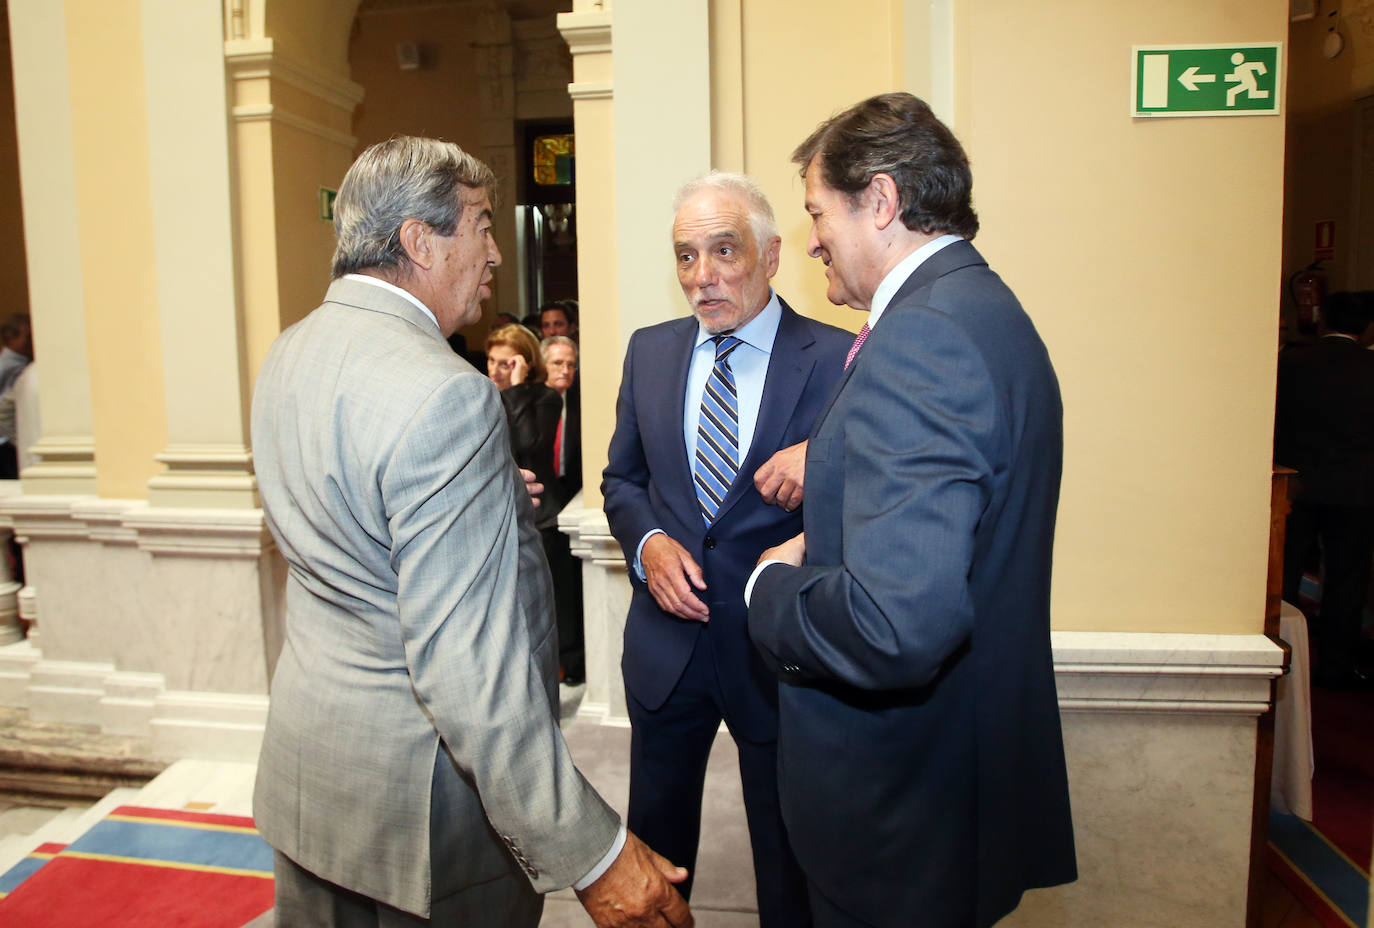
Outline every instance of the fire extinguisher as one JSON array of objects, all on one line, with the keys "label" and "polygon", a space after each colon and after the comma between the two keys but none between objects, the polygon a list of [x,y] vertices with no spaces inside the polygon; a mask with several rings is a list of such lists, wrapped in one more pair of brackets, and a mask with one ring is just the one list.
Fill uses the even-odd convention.
[{"label": "fire extinguisher", "polygon": [[1322,261],[1316,261],[1291,276],[1289,280],[1290,295],[1297,309],[1296,321],[1298,330],[1305,335],[1315,334],[1320,321],[1321,307],[1326,291],[1327,281],[1321,270]]}]

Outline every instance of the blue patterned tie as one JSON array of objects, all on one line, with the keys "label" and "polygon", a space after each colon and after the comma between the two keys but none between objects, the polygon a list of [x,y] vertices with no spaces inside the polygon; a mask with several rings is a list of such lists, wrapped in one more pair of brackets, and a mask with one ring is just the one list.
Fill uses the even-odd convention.
[{"label": "blue patterned tie", "polygon": [[738,470],[739,464],[738,403],[735,383],[728,358],[742,340],[728,335],[714,336],[716,352],[714,365],[703,392],[699,421],[695,465],[696,493],[704,520],[709,524],[714,518]]}]

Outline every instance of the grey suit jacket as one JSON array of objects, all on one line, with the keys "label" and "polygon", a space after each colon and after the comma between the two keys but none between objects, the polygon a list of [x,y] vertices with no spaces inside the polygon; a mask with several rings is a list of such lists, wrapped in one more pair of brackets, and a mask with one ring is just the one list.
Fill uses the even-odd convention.
[{"label": "grey suit jacket", "polygon": [[434,322],[401,297],[360,281],[334,281],[322,306],[280,335],[264,362],[254,398],[252,432],[258,482],[269,527],[289,565],[286,637],[275,675],[254,800],[257,825],[270,845],[326,880],[411,912],[427,916],[431,901],[509,871],[513,854],[538,892],[564,888],[587,873],[612,844],[619,819],[576,770],[558,728],[555,636],[549,577],[527,494],[510,455],[505,417],[494,384],[449,349]]}]

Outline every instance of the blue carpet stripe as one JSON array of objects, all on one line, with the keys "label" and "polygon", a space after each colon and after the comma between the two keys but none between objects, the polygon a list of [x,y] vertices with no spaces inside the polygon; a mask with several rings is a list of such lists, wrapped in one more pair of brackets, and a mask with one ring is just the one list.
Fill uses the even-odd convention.
[{"label": "blue carpet stripe", "polygon": [[1366,928],[1370,886],[1368,878],[1340,852],[1332,846],[1307,823],[1296,817],[1271,810],[1269,820],[1269,839],[1274,848],[1324,896],[1334,908],[1358,928]]},{"label": "blue carpet stripe", "polygon": [[271,874],[274,865],[272,849],[257,835],[200,829],[171,823],[158,824],[115,821],[107,819],[100,822],[75,842],[68,846],[68,850],[83,853],[109,855],[153,861],[166,861],[199,866],[256,870]]},{"label": "blue carpet stripe", "polygon": [[51,860],[51,856],[37,857],[29,856],[20,861],[0,876],[0,899],[14,891],[17,886]]}]

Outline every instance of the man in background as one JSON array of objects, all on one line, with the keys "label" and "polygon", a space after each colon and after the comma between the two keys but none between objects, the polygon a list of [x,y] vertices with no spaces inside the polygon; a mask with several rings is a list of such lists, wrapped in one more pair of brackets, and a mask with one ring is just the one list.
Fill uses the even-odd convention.
[{"label": "man in background", "polygon": [[[30,365],[34,355],[30,317],[25,313],[13,313],[0,322],[0,385],[0,399],[7,395],[23,371]],[[0,434],[0,479],[15,479],[19,476],[18,455],[11,399],[10,411],[6,416],[7,425]]]},{"label": "man in background", "polygon": [[1014,908],[1025,889],[1071,881],[1076,875],[1067,783],[1050,642],[1050,574],[1062,455],[1061,395],[1046,349],[1016,298],[968,241],[978,231],[967,158],[953,134],[915,96],[895,92],[867,100],[823,123],[796,151],[812,226],[807,252],[825,264],[829,301],[866,312],[838,391],[810,434],[804,486],[805,533],[765,553],[750,583],[749,630],[770,668],[780,673],[780,792],[788,833],[807,877],[817,926],[987,928]]},{"label": "man in background", "polygon": [[577,305],[575,301],[565,300],[545,304],[541,309],[539,320],[541,337],[564,336],[576,342],[578,333],[577,318]]},{"label": "man in background", "polygon": [[640,329],[629,340],[602,492],[610,527],[631,566],[632,597],[626,622],[622,665],[632,732],[629,827],[691,870],[698,848],[703,785],[709,752],[722,718],[736,742],[753,855],[760,921],[763,928],[802,928],[810,923],[804,882],[784,833],[777,798],[777,683],[748,641],[742,595],[746,576],[759,552],[799,531],[803,442],[839,375],[848,333],[797,315],[768,285],[778,267],[781,242],[771,208],[754,181],[741,175],[712,173],[687,184],[677,196],[672,241],[678,277],[694,316]]},{"label": "man in background", "polygon": [[1289,349],[1280,355],[1276,398],[1275,463],[1298,469],[1297,484],[1285,533],[1284,599],[1299,602],[1301,579],[1315,549],[1320,544],[1322,570],[1321,601],[1313,629],[1316,658],[1314,684],[1329,688],[1367,687],[1372,679],[1359,668],[1362,621],[1369,591],[1371,562],[1374,557],[1374,355],[1360,346],[1359,339],[1371,325],[1369,293],[1339,292],[1327,296],[1320,318],[1320,338],[1313,344]]},{"label": "man in background", "polygon": [[500,256],[492,234],[491,169],[449,142],[401,137],[371,146],[349,169],[336,200],[334,278],[322,306],[281,334],[267,355],[257,383],[251,419],[255,464],[268,525],[289,567],[285,642],[276,667],[254,798],[256,826],[276,851],[276,920],[281,926],[430,925],[535,928],[546,892],[572,885],[598,925],[690,925],[691,915],[671,883],[687,876],[641,844],[575,768],[559,729],[550,585],[529,499],[510,453],[503,409],[492,382],[448,348],[444,338],[478,319]]}]

